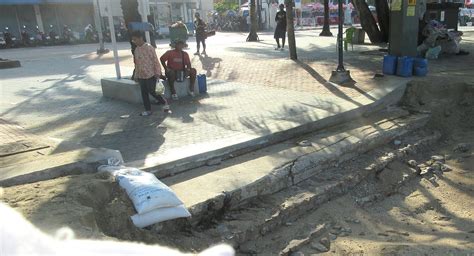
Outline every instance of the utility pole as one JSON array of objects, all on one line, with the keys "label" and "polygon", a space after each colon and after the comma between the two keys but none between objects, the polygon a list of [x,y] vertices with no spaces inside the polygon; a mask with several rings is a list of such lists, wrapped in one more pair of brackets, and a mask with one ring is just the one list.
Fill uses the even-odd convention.
[{"label": "utility pole", "polygon": [[342,1],[344,0],[338,0],[338,12],[339,16],[338,29],[337,41],[338,47],[338,66],[336,70],[331,72],[333,73],[332,74],[329,80],[331,82],[341,85],[347,84],[355,81],[350,77],[350,72],[349,70],[345,70],[343,63],[343,14]]},{"label": "utility pole", "polygon": [[119,61],[117,46],[115,34],[115,30],[113,20],[112,7],[111,0],[107,0],[107,4],[108,20],[110,28],[111,38],[113,48],[114,60],[115,64],[116,74],[117,79],[121,79],[121,72],[120,68]]},{"label": "utility pole", "polygon": [[288,42],[290,55],[290,59],[295,60],[297,60],[297,55],[295,38],[294,27],[294,22],[293,11],[294,1],[292,0],[285,0],[286,10],[287,27],[288,37]]},{"label": "utility pole", "polygon": [[[99,41],[99,47],[97,50],[97,54],[104,54],[109,52],[109,50],[105,48],[104,43],[102,27],[102,18],[100,12],[98,0],[93,0],[94,15],[95,25],[97,30]],[[108,12],[111,12],[111,10],[108,10]]]}]

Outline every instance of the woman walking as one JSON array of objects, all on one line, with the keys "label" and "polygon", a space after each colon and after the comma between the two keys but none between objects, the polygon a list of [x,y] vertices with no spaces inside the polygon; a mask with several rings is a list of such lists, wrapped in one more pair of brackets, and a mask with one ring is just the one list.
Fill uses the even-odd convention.
[{"label": "woman walking", "polygon": [[203,49],[203,50],[202,54],[206,55],[206,45],[205,41],[207,37],[206,30],[207,25],[206,24],[200,17],[200,15],[199,13],[195,13],[195,19],[194,24],[196,32],[197,51],[195,54],[195,55],[199,55],[200,53],[200,43],[202,43]]},{"label": "woman walking", "polygon": [[[284,51],[286,33],[287,27],[286,17],[286,13],[284,10],[284,5],[280,3],[279,8],[280,9],[277,13],[275,19],[277,25],[274,33],[274,37],[277,43],[277,48],[274,49]],[[282,45],[280,45],[280,40],[279,42],[280,37],[282,40]]]}]

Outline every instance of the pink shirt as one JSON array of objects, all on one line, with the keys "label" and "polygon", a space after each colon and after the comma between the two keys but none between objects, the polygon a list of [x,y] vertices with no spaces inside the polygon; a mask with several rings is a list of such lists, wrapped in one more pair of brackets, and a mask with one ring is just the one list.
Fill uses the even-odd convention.
[{"label": "pink shirt", "polygon": [[134,60],[135,66],[135,76],[140,79],[148,79],[156,75],[161,75],[161,67],[157,56],[154,48],[149,44],[146,43],[141,46],[137,46],[135,50]]}]

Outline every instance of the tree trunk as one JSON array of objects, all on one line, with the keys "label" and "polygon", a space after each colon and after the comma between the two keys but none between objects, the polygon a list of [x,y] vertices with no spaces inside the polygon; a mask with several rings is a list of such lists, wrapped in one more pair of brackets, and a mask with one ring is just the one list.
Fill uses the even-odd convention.
[{"label": "tree trunk", "polygon": [[293,8],[294,4],[293,0],[285,0],[286,10],[287,29],[288,37],[288,42],[290,55],[290,59],[295,60],[297,60],[297,55],[295,38],[294,27],[294,23]]},{"label": "tree trunk", "polygon": [[132,54],[134,54],[134,52],[136,47],[131,41],[131,30],[128,26],[130,22],[141,22],[141,17],[138,11],[138,1],[136,0],[120,0],[120,2],[123,14],[124,21],[128,31]]},{"label": "tree trunk", "polygon": [[369,38],[372,43],[381,43],[382,41],[382,34],[379,29],[375,20],[371,13],[365,0],[353,0],[353,2],[358,11],[360,17],[361,25],[364,30],[367,34]]},{"label": "tree trunk", "polygon": [[250,0],[250,13],[251,25],[250,32],[247,38],[247,41],[256,42],[254,41],[259,41],[259,39],[257,33],[258,26],[257,22],[256,7],[256,0]]},{"label": "tree trunk", "polygon": [[330,30],[329,19],[329,0],[324,0],[324,23],[322,33],[321,31],[320,36],[325,36],[332,37],[333,35]]},{"label": "tree trunk", "polygon": [[377,17],[382,37],[382,41],[384,42],[388,42],[389,38],[389,17],[390,13],[389,12],[389,8],[387,0],[375,0],[375,5],[377,13]]}]

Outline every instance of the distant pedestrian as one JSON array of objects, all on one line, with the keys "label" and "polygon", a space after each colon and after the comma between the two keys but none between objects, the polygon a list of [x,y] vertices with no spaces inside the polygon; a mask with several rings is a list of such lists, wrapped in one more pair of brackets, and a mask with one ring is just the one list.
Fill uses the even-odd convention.
[{"label": "distant pedestrian", "polygon": [[[280,3],[279,8],[280,9],[277,13],[275,19],[277,25],[274,33],[274,37],[277,43],[277,48],[274,49],[283,51],[284,50],[286,34],[287,26],[286,17],[286,13],[284,10],[284,5]],[[283,39],[282,40],[282,45],[280,46],[279,38]]]},{"label": "distant pedestrian", "polygon": [[205,22],[200,18],[200,14],[199,13],[195,13],[195,18],[194,25],[196,33],[197,50],[196,55],[199,55],[200,49],[200,43],[202,43],[203,49],[203,50],[202,54],[206,55],[206,45],[205,41],[207,37],[206,26],[207,26]]},{"label": "distant pedestrian", "polygon": [[161,67],[154,48],[149,43],[145,43],[142,32],[138,31],[134,31],[132,34],[132,41],[136,46],[134,57],[135,69],[134,78],[139,84],[141,88],[141,92],[145,111],[141,113],[141,116],[148,116],[152,114],[151,109],[151,105],[149,95],[153,96],[156,100],[158,104],[162,104],[164,112],[170,112],[169,106],[165,98],[161,95],[156,94],[156,83],[158,79],[162,77]]}]

